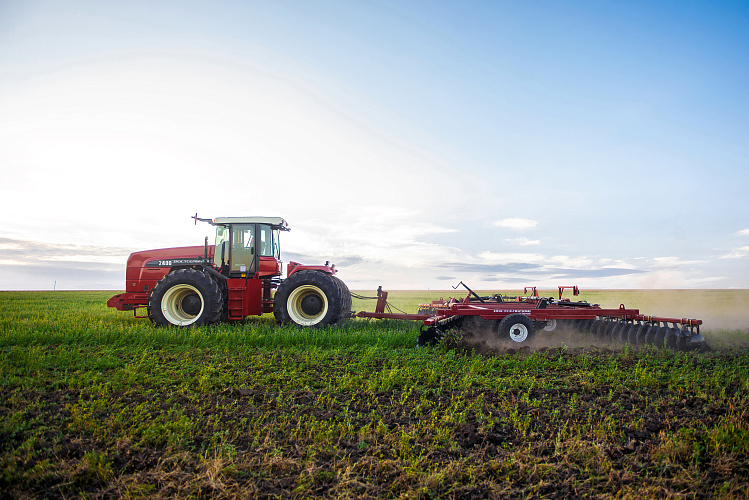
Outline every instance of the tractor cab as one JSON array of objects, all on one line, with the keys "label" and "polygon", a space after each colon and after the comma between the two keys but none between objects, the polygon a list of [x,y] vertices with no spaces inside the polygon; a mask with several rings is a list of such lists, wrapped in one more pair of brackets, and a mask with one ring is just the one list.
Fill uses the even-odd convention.
[{"label": "tractor cab", "polygon": [[280,250],[279,237],[280,231],[289,231],[288,225],[284,219],[271,217],[226,217],[214,219],[211,223],[216,226],[216,238],[213,259],[214,267],[229,278],[242,278],[256,276],[260,278],[282,274],[282,262],[280,258]]}]

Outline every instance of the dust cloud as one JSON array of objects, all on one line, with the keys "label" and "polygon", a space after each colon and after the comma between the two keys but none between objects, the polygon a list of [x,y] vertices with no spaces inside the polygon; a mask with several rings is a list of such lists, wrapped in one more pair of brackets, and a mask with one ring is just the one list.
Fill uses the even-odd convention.
[{"label": "dust cloud", "polygon": [[628,308],[638,308],[641,314],[665,317],[701,319],[703,323],[702,329],[711,331],[730,330],[738,330],[749,333],[749,290],[622,290],[617,292],[610,291],[602,292],[598,298],[602,307],[618,307],[620,303],[624,303]]},{"label": "dust cloud", "polygon": [[[620,351],[625,348],[622,343],[611,341],[603,341],[595,337],[591,333],[574,329],[571,325],[561,324],[554,330],[550,332],[542,329],[537,330],[534,337],[530,340],[521,344],[515,343],[508,339],[500,339],[489,325],[472,324],[465,327],[459,333],[460,337],[452,340],[450,348],[454,348],[467,352],[472,352],[488,355],[507,354],[511,355],[525,352],[544,351],[549,349],[568,348],[573,352],[611,352]],[[701,346],[700,351],[705,352],[716,350],[720,351],[730,349],[749,349],[749,332],[720,330],[711,331],[701,330],[707,341]],[[638,346],[631,346],[637,350]]]},{"label": "dust cloud", "polygon": [[499,338],[489,325],[473,325],[462,329],[462,347],[468,351],[474,351],[480,354],[515,354],[519,352],[529,352],[554,348],[566,347],[575,349],[592,350],[600,351],[601,349],[619,350],[623,348],[622,344],[609,342],[600,342],[589,333],[567,328],[561,326],[550,332],[539,329],[531,340],[520,344],[504,339]]}]

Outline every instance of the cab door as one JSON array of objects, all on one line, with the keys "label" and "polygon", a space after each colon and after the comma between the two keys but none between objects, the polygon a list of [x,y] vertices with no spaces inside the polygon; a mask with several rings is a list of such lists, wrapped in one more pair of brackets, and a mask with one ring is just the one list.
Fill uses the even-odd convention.
[{"label": "cab door", "polygon": [[234,224],[230,226],[231,237],[230,235],[231,255],[229,262],[229,275],[232,277],[238,277],[253,276],[257,268],[256,241],[256,229],[255,224]]}]

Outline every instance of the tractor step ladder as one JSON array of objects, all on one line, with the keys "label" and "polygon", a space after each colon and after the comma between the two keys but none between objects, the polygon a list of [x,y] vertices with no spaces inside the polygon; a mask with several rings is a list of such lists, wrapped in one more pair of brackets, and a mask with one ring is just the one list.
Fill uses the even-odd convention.
[{"label": "tractor step ladder", "polygon": [[228,287],[228,303],[227,307],[228,313],[228,319],[233,320],[239,320],[244,317],[243,310],[244,287]]}]

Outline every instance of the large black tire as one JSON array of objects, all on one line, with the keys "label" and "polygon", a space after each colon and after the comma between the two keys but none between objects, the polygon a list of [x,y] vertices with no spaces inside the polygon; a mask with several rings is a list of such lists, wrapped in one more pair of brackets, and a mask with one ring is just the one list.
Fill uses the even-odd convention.
[{"label": "large black tire", "polygon": [[219,288],[210,276],[201,271],[190,269],[181,269],[168,274],[155,285],[149,298],[149,319],[158,326],[171,326],[182,327],[206,325],[219,321],[223,307],[223,298]]},{"label": "large black tire", "polygon": [[500,321],[497,328],[497,333],[500,339],[504,341],[509,341],[520,344],[529,343],[532,339],[535,333],[535,328],[533,323],[528,317],[523,314],[510,314]]},{"label": "large black tire", "polygon": [[229,321],[228,316],[228,289],[226,280],[223,280],[212,275],[211,278],[216,284],[221,293],[222,297],[223,304],[220,316],[218,322],[221,323],[226,323]]},{"label": "large black tire", "polygon": [[[295,273],[281,283],[274,296],[274,315],[277,322],[284,324],[293,324],[304,327],[320,327],[334,324],[341,320],[345,306],[345,294],[334,277],[318,271],[308,270],[303,270]],[[350,309],[350,294],[348,294],[348,309]]]},{"label": "large black tire", "polygon": [[346,284],[339,278],[335,276],[331,276],[336,283],[341,291],[342,301],[341,321],[348,319],[351,315],[352,300],[350,291]]}]

